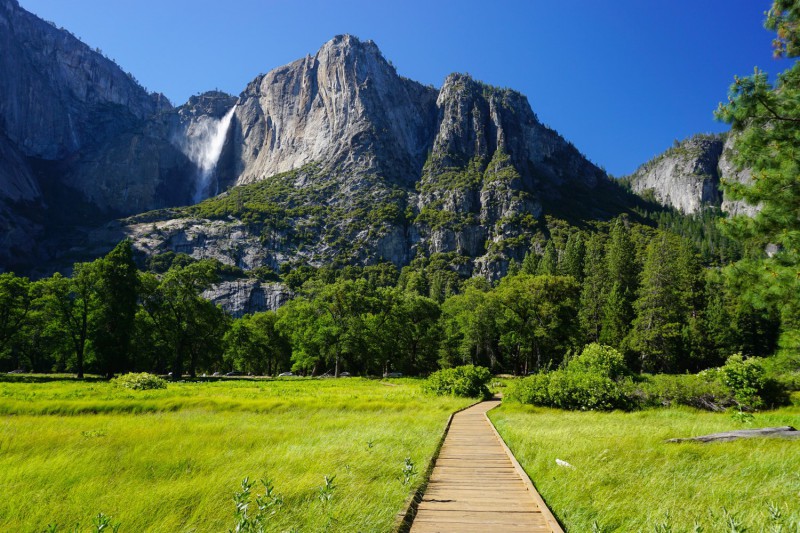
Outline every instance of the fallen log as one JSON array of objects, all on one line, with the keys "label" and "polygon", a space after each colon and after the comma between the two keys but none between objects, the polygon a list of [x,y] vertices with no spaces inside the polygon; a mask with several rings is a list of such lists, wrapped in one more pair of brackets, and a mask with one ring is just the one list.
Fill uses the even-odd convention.
[{"label": "fallen log", "polygon": [[773,427],[745,430],[739,430],[717,433],[701,436],[685,438],[677,438],[669,439],[665,442],[673,443],[682,442],[721,442],[730,441],[742,438],[765,437],[796,438],[800,438],[800,432],[791,426],[785,426],[781,427]]}]

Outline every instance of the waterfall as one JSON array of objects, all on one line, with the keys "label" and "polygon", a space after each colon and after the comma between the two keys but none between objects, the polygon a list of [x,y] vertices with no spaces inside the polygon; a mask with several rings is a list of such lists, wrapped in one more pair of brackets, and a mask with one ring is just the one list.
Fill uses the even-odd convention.
[{"label": "waterfall", "polygon": [[185,137],[181,143],[181,148],[184,153],[197,167],[193,196],[193,202],[197,203],[210,195],[209,188],[214,177],[217,164],[222,151],[227,134],[236,106],[234,106],[220,119],[204,116],[188,126]]}]

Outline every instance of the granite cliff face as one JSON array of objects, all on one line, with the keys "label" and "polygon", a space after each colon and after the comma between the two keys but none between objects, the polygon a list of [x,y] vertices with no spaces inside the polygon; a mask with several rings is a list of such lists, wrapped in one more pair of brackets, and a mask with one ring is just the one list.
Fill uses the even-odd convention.
[{"label": "granite cliff face", "polygon": [[0,72],[5,73],[0,79],[0,114],[3,130],[12,142],[27,156],[50,160],[63,159],[94,141],[93,123],[106,119],[112,128],[118,121],[117,114],[141,120],[171,106],[163,96],[148,93],[115,64],[87,46],[67,32],[59,29],[20,8],[15,0],[1,0],[0,5]]},{"label": "granite cliff face", "polygon": [[[21,183],[53,182],[77,191],[92,206],[111,213],[129,214],[173,203],[167,183],[187,161],[165,141],[163,126],[153,119],[173,108],[163,95],[149,93],[115,64],[71,35],[21,9],[15,0],[1,0],[0,5],[0,72],[5,73],[0,78],[0,130],[16,155],[9,156],[8,150],[0,150],[0,157],[12,163],[3,166],[18,169],[14,177],[2,176],[4,193]],[[43,196],[52,186],[39,183],[30,187],[24,197],[4,195],[11,200],[41,201],[44,208],[55,200]]]},{"label": "granite cliff face", "polygon": [[275,311],[291,299],[294,295],[285,285],[278,283],[265,283],[252,279],[242,279],[231,281],[224,281],[203,292],[202,296],[214,303],[222,306],[227,312],[236,317],[266,310]]},{"label": "granite cliff face", "polygon": [[164,96],[149,93],[113,62],[91,49],[68,32],[38,18],[21,8],[15,0],[0,0],[0,165],[0,227],[9,237],[0,254],[0,266],[24,268],[50,260],[36,244],[52,238],[55,232],[69,232],[73,226],[97,224],[115,217],[187,202],[191,164],[184,154],[168,141],[175,111]]},{"label": "granite cliff face", "polygon": [[747,183],[751,180],[749,169],[738,170],[732,162],[734,139],[729,135],[696,135],[677,144],[641,167],[633,174],[627,178],[634,192],[645,197],[651,197],[660,204],[674,208],[686,214],[696,213],[706,207],[720,207],[723,211],[734,215],[739,214],[754,215],[759,209],[740,201],[733,201],[725,198],[721,189],[721,180],[729,180]]},{"label": "granite cliff face", "polygon": [[233,140],[236,163],[236,184],[250,183],[275,174],[299,168],[311,162],[339,172],[372,172],[399,183],[410,184],[416,180],[425,159],[434,124],[434,105],[436,94],[434,90],[398,76],[395,70],[383,57],[372,41],[362,42],[350,35],[337,37],[325,44],[316,54],[276,69],[253,80],[240,96],[235,114]]}]

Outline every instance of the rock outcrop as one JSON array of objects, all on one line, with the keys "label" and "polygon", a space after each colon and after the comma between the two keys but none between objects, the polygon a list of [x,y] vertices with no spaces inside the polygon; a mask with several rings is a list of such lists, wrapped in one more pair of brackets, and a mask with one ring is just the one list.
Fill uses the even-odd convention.
[{"label": "rock outcrop", "polygon": [[720,206],[722,194],[719,189],[720,176],[718,166],[723,150],[724,138],[720,136],[712,136],[701,135],[692,137],[679,143],[639,168],[629,179],[633,191],[641,195],[652,195],[652,199],[663,205],[669,206],[687,214],[696,213],[706,206]]},{"label": "rock outcrop", "polygon": [[247,314],[269,310],[274,311],[286,303],[293,297],[293,293],[285,285],[278,283],[266,283],[251,279],[242,279],[222,282],[203,292],[203,297],[220,306],[233,316],[238,317]]},{"label": "rock outcrop", "polygon": [[633,174],[626,178],[635,193],[686,214],[696,213],[706,207],[720,207],[724,212],[734,215],[741,214],[752,216],[758,212],[758,208],[741,201],[730,200],[725,197],[720,184],[725,180],[742,183],[750,183],[751,177],[749,169],[738,169],[733,162],[734,138],[729,135],[697,135],[682,141],[642,166]]}]

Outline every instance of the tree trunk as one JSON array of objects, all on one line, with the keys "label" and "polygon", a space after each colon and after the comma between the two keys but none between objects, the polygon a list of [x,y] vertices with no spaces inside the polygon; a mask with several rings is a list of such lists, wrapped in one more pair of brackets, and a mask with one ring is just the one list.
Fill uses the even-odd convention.
[{"label": "tree trunk", "polygon": [[77,377],[79,379],[84,379],[84,347],[80,346],[77,351],[76,355]]},{"label": "tree trunk", "polygon": [[184,341],[180,340],[177,345],[175,351],[175,359],[173,363],[172,378],[174,380],[178,380],[181,378],[183,369],[183,342]]}]

